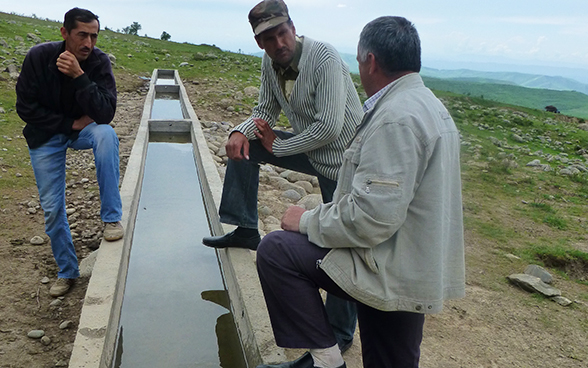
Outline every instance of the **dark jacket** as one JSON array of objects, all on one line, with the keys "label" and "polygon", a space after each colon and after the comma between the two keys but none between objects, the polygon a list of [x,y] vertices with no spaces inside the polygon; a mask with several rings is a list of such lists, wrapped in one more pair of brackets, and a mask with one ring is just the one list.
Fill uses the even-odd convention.
[{"label": "dark jacket", "polygon": [[81,76],[73,79],[60,72],[56,65],[57,58],[65,49],[65,41],[44,43],[34,46],[26,55],[16,87],[17,100],[16,105],[17,113],[26,124],[23,133],[30,148],[38,148],[56,134],[65,134],[73,139],[77,138],[78,131],[72,130],[73,121],[87,114],[98,124],[107,124],[111,122],[115,113],[117,95],[115,81],[108,56],[96,47],[86,60],[80,64],[85,73]]}]

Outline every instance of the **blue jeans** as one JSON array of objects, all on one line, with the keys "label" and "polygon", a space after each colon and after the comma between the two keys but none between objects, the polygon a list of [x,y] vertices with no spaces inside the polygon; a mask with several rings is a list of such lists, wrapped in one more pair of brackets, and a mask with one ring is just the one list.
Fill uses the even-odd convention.
[{"label": "blue jeans", "polygon": [[[277,157],[267,151],[258,140],[251,140],[249,150],[249,160],[236,161],[229,159],[225,176],[219,214],[221,222],[251,229],[257,229],[258,221],[257,203],[258,199],[259,175],[259,163],[267,163],[287,169],[312,175],[317,176],[324,204],[331,202],[337,183],[319,173],[311,164],[306,154],[300,154],[281,157]],[[355,303],[328,294],[325,306],[338,343],[340,347],[345,345],[352,341],[356,327],[357,313]],[[294,135],[292,133],[274,130],[277,136],[284,140]]]},{"label": "blue jeans", "polygon": [[66,152],[69,147],[77,150],[93,148],[101,202],[101,217],[103,222],[115,222],[120,221],[122,214],[122,203],[118,187],[119,183],[119,169],[118,138],[111,125],[92,123],[83,129],[76,140],[69,139],[66,135],[58,134],[54,136],[40,147],[29,150],[32,165],[38,189],[41,205],[44,211],[45,225],[45,231],[50,238],[53,254],[59,268],[58,277],[63,278],[75,278],[79,277],[78,261],[72,239],[66,212],[65,190],[66,186]]}]

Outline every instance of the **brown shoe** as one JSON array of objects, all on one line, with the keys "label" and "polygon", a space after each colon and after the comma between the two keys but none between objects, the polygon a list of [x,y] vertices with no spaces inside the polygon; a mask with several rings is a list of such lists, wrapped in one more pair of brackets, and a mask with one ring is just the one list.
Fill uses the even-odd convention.
[{"label": "brown shoe", "polygon": [[115,241],[120,239],[123,238],[124,234],[124,230],[122,225],[119,220],[118,222],[110,223],[105,223],[104,232],[104,239],[108,241]]},{"label": "brown shoe", "polygon": [[50,289],[49,294],[53,297],[58,297],[66,294],[74,283],[75,283],[75,279],[59,278],[57,280]]}]

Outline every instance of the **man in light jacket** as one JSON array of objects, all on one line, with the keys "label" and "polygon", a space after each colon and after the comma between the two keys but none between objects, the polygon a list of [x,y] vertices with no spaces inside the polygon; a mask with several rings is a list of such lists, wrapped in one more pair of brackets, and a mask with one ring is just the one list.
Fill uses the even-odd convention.
[{"label": "man in light jacket", "polygon": [[319,289],[357,303],[364,367],[418,367],[425,314],[441,312],[444,300],[463,297],[465,293],[465,271],[460,168],[460,137],[452,118],[443,105],[424,84],[420,76],[420,42],[417,31],[409,21],[400,17],[381,17],[367,24],[361,33],[357,56],[362,84],[369,98],[364,105],[365,115],[345,153],[333,200],[310,211],[292,205],[282,217],[282,231],[270,233],[260,243],[257,253],[257,265],[277,345],[289,348],[306,348],[311,350],[295,361],[258,367],[321,368],[346,367],[324,312]]}]

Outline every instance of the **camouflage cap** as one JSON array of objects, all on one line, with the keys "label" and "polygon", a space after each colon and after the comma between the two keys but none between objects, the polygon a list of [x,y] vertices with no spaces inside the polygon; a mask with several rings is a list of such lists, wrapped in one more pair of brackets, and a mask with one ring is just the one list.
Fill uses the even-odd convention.
[{"label": "camouflage cap", "polygon": [[290,20],[286,4],[281,0],[264,0],[256,5],[249,13],[248,17],[254,33],[256,36],[265,31]]}]

